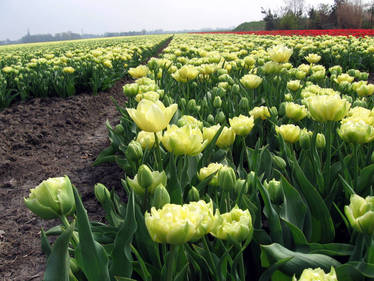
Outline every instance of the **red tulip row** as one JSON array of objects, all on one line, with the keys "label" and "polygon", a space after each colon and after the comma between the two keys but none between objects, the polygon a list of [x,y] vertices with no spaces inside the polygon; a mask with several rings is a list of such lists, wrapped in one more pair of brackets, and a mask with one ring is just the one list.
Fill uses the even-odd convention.
[{"label": "red tulip row", "polygon": [[291,36],[295,35],[300,36],[318,36],[322,35],[339,36],[352,36],[359,37],[370,36],[374,36],[374,29],[327,29],[325,30],[287,30],[255,31],[249,31],[235,32],[231,31],[225,32],[207,32],[210,33],[223,33],[227,34],[230,33],[247,35],[245,34],[268,35],[274,35]]}]

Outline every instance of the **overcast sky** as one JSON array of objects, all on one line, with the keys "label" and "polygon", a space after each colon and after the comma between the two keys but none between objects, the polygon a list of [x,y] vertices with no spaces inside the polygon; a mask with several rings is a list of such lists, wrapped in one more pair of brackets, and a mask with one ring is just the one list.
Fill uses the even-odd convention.
[{"label": "overcast sky", "polygon": [[[52,34],[67,31],[100,34],[106,32],[139,31],[143,29],[150,30],[160,29],[167,30],[175,30],[226,27],[234,27],[243,22],[263,19],[260,7],[276,9],[284,5],[284,0],[189,0],[185,1],[169,0],[154,1],[150,0],[19,0],[0,0],[0,40],[9,39],[13,40],[21,38],[29,29],[31,34],[51,33]],[[315,6],[319,3],[332,4],[334,0],[305,0],[306,4]]]}]

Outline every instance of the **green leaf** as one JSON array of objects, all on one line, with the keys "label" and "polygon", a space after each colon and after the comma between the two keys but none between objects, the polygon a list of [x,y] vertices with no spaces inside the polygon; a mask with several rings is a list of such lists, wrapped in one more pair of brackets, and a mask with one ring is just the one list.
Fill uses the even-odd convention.
[{"label": "green leaf", "polygon": [[333,240],[335,235],[335,231],[333,222],[331,216],[327,207],[323,199],[319,193],[306,177],[304,173],[300,167],[294,155],[293,154],[293,159],[292,164],[296,178],[299,184],[299,187],[304,197],[308,204],[312,217],[312,241],[317,242],[329,242]]},{"label": "green leaf", "polygon": [[283,188],[284,198],[283,203],[284,201],[283,207],[281,213],[281,217],[285,220],[294,225],[298,228],[302,230],[304,225],[305,219],[307,215],[308,210],[303,199],[300,195],[298,191],[290,184],[284,176],[281,176],[281,183]]},{"label": "green leaf", "polygon": [[315,268],[319,267],[325,270],[325,272],[328,272],[332,266],[336,267],[340,265],[340,263],[334,259],[328,256],[320,254],[308,254],[300,252],[292,251],[288,249],[277,243],[274,243],[270,245],[261,245],[261,252],[262,258],[266,259],[271,265],[285,259],[292,257],[292,259],[288,261],[283,263],[281,267],[280,266],[281,271],[291,276],[294,274],[298,275],[302,273],[305,268]]},{"label": "green leaf", "polygon": [[78,225],[79,241],[78,247],[75,250],[76,259],[79,266],[82,270],[89,281],[110,281],[109,273],[108,268],[108,258],[103,247],[97,242],[93,239],[93,235],[91,229],[91,225],[88,219],[87,213],[83,205],[80,197],[76,188],[73,185],[73,189],[75,198],[77,221]]},{"label": "green leaf", "polygon": [[48,257],[50,254],[52,250],[52,247],[51,247],[45,232],[44,231],[42,227],[41,232],[41,242],[42,252]]},{"label": "green leaf", "polygon": [[69,281],[69,277],[70,267],[69,261],[70,257],[68,253],[68,247],[75,225],[74,223],[68,228],[57,238],[49,256],[47,262],[46,270],[44,276],[44,281]]},{"label": "green leaf", "polygon": [[114,242],[114,248],[112,254],[112,263],[110,268],[110,272],[111,276],[116,276],[131,277],[133,269],[132,268],[131,243],[132,243],[133,237],[137,229],[137,225],[135,217],[135,206],[134,191],[132,191],[128,200],[125,219],[121,225]]},{"label": "green leaf", "polygon": [[279,216],[272,205],[268,191],[263,186],[259,180],[257,176],[256,178],[256,185],[258,188],[264,202],[264,207],[265,211],[267,214],[269,222],[270,234],[272,240],[281,243],[283,243],[283,236],[282,229]]},{"label": "green leaf", "polygon": [[374,163],[363,168],[360,173],[358,182],[357,193],[360,193],[366,189],[371,185],[374,184]]},{"label": "green leaf", "polygon": [[181,185],[179,181],[178,173],[176,165],[176,161],[174,157],[173,153],[170,153],[169,169],[170,173],[170,177],[168,180],[167,189],[169,193],[171,203],[180,204],[182,204],[182,192]]},{"label": "green leaf", "polygon": [[272,275],[284,264],[292,259],[294,257],[289,257],[278,261],[270,266],[267,270],[263,272],[259,279],[259,281],[266,281],[271,280]]}]

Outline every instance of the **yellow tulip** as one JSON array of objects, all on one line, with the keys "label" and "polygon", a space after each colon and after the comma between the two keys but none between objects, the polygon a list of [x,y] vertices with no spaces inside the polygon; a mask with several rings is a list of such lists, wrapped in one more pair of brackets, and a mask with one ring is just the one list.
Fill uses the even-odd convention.
[{"label": "yellow tulip", "polygon": [[142,99],[139,103],[136,109],[131,108],[126,110],[129,115],[140,129],[149,132],[157,132],[161,131],[166,128],[177,109],[178,108],[177,104],[173,104],[166,108],[161,101],[152,102],[152,101],[146,99]]}]

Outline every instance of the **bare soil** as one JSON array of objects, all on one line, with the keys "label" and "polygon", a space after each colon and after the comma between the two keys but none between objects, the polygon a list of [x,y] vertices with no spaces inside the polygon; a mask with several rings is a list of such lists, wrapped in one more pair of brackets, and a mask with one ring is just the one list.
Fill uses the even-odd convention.
[{"label": "bare soil", "polygon": [[108,118],[113,126],[119,122],[120,115],[111,99],[111,95],[122,104],[126,101],[122,91],[122,85],[127,81],[123,80],[116,83],[114,87],[107,92],[96,95],[83,94],[66,99],[57,98],[37,99],[14,105],[0,113],[0,281],[16,281],[42,280],[45,268],[46,258],[41,250],[40,235],[41,228],[47,229],[60,223],[58,220],[46,221],[39,218],[26,208],[23,199],[28,196],[30,188],[34,188],[46,178],[68,175],[71,181],[78,189],[90,217],[100,221],[102,217],[101,208],[94,197],[93,188],[98,181],[110,188],[120,189],[121,169],[114,164],[107,164],[92,168],[92,164],[99,152],[109,144],[105,122]]}]

